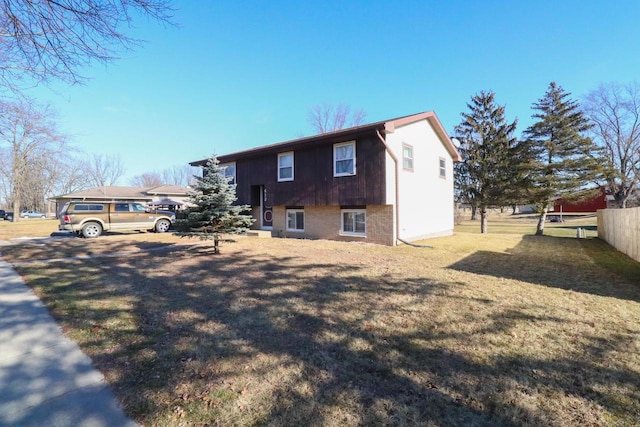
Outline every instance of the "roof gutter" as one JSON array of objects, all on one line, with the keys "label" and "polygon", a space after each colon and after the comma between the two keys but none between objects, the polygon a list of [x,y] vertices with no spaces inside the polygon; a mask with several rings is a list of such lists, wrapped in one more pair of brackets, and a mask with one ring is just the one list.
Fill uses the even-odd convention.
[{"label": "roof gutter", "polygon": [[392,159],[394,163],[395,173],[395,215],[396,219],[394,225],[395,230],[394,247],[398,241],[402,241],[399,236],[400,228],[399,193],[400,186],[399,185],[399,177],[400,175],[398,158],[393,152],[383,137],[378,129],[376,129],[376,133],[378,137],[382,143]]}]

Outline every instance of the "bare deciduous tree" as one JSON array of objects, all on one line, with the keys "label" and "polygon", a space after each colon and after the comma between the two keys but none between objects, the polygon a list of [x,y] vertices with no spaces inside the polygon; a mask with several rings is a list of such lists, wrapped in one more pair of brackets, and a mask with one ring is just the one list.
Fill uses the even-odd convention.
[{"label": "bare deciduous tree", "polygon": [[164,23],[170,23],[172,11],[169,0],[41,0],[37,1],[3,0],[0,9],[0,86],[17,91],[21,85],[58,80],[73,84],[81,82],[85,79],[80,73],[81,69],[94,61],[105,63],[115,59],[119,51],[128,50],[141,42],[125,34],[123,30],[131,27],[134,14],[140,13]]},{"label": "bare deciduous tree", "polygon": [[191,185],[195,183],[194,175],[201,175],[201,168],[188,165],[182,166],[177,165],[172,167],[165,169],[161,172],[163,183],[181,186],[187,186]]},{"label": "bare deciduous tree", "polygon": [[607,185],[619,208],[625,208],[629,199],[640,182],[640,84],[636,82],[628,85],[623,85],[615,83],[603,84],[586,96],[583,104],[583,108],[587,116],[595,125],[591,130],[594,140],[605,149],[608,162],[607,178]]},{"label": "bare deciduous tree", "polygon": [[130,181],[130,185],[144,188],[153,187],[163,185],[162,179],[161,175],[157,172],[147,172],[142,174],[134,176]]},{"label": "bare deciduous tree", "polygon": [[21,204],[28,201],[33,202],[37,196],[44,204],[45,190],[35,177],[40,176],[49,159],[58,157],[64,153],[66,144],[66,137],[57,131],[54,112],[47,106],[42,107],[31,100],[18,101],[0,103],[0,145],[3,149],[3,160],[0,166],[0,173],[6,182],[7,193],[4,198],[12,200],[15,222],[19,217]]},{"label": "bare deciduous tree", "polygon": [[340,103],[335,106],[330,104],[315,105],[310,108],[308,114],[308,120],[315,131],[319,134],[330,132],[346,128],[361,125],[367,114],[361,109],[352,111],[348,104]]},{"label": "bare deciduous tree", "polygon": [[82,190],[90,187],[91,185],[87,183],[84,163],[79,159],[74,151],[70,149],[66,156],[62,156],[58,158],[51,159],[48,167],[56,172],[49,172],[52,179],[52,187],[51,194],[58,195],[66,194]]},{"label": "bare deciduous tree", "polygon": [[122,159],[119,154],[109,155],[96,154],[94,153],[87,162],[83,164],[83,173],[88,187],[110,186],[115,185],[124,174],[126,169],[123,164]]}]

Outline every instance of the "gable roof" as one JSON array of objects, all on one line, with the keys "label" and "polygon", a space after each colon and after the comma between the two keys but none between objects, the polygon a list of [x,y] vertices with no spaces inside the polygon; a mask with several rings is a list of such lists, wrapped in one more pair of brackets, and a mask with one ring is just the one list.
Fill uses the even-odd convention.
[{"label": "gable roof", "polygon": [[152,197],[143,193],[144,188],[137,187],[115,186],[100,186],[102,187],[97,187],[57,196],[55,198],[73,199],[96,198],[101,198],[105,199],[109,198],[130,199],[151,199]]},{"label": "gable roof", "polygon": [[160,195],[166,195],[170,194],[175,195],[186,195],[191,189],[177,185],[165,184],[158,186],[154,187],[150,187],[145,190],[145,194]]},{"label": "gable roof", "polygon": [[66,194],[53,197],[55,199],[100,199],[141,200],[152,200],[155,195],[188,195],[189,189],[184,187],[166,184],[159,186],[146,188],[142,187],[116,186],[102,186]]},{"label": "gable roof", "polygon": [[[218,156],[218,160],[222,163],[233,161],[238,159],[277,152],[289,151],[300,146],[309,146],[324,143],[332,143],[341,142],[361,134],[377,131],[384,133],[393,133],[397,128],[423,120],[426,120],[432,127],[448,152],[454,161],[461,161],[460,156],[455,146],[452,142],[443,126],[433,111],[429,111],[400,117],[321,134],[254,148],[224,155]],[[207,164],[208,159],[194,161],[189,164],[193,166],[203,166]]]}]

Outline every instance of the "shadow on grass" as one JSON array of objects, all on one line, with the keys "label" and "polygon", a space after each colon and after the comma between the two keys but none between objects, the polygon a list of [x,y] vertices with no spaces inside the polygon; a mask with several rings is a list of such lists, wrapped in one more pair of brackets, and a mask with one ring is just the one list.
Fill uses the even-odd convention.
[{"label": "shadow on grass", "polygon": [[[625,255],[615,251],[598,239],[573,239],[545,236],[524,236],[523,240],[508,253],[477,251],[448,267],[455,270],[521,281],[551,287],[640,302],[640,263],[635,262]],[[580,259],[575,257],[587,257]]]},{"label": "shadow on grass", "polygon": [[[427,299],[437,303],[472,304],[479,308],[492,306],[495,301],[448,295],[450,285],[418,277],[366,276],[360,267],[348,264],[300,263],[297,257],[234,254],[213,256],[206,246],[187,251],[157,252],[112,263],[102,260],[74,261],[56,271],[58,285],[45,277],[29,283],[41,292],[44,300],[59,320],[81,339],[83,348],[106,375],[129,413],[140,421],[152,424],[181,408],[205,407],[194,415],[183,415],[190,424],[253,425],[455,425],[506,426],[559,424],[544,408],[533,407],[513,397],[515,393],[537,393],[541,387],[551,395],[576,395],[616,413],[616,398],[601,387],[633,389],[640,381],[640,374],[629,370],[596,368],[593,360],[567,356],[548,360],[534,357],[498,357],[483,363],[438,343],[448,339],[474,340],[490,334],[507,334],[524,322],[562,322],[554,317],[541,318],[513,308],[498,310],[486,318],[478,330],[451,334],[428,326],[438,322],[414,311],[411,304]],[[507,277],[513,276],[505,265],[532,262],[519,252],[511,255],[480,253],[452,268]],[[237,381],[253,369],[259,373],[252,380],[271,385],[254,402],[258,407],[245,407],[244,389],[234,390],[232,378]],[[608,356],[596,336],[584,338],[599,358]],[[561,287],[561,279],[538,279]],[[276,361],[271,364],[255,365],[263,357]],[[182,384],[188,384],[188,393],[178,394]],[[419,327],[401,327],[410,320]],[[91,281],[78,281],[76,277],[93,277]],[[640,399],[637,392],[624,398]],[[619,346],[629,345],[621,336]]]}]

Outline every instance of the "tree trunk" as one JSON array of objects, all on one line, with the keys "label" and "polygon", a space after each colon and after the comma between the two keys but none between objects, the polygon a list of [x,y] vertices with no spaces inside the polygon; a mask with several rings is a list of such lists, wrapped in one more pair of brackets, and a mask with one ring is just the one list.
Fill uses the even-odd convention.
[{"label": "tree trunk", "polygon": [[483,234],[487,232],[487,214],[486,209],[482,208],[481,211],[481,233]]},{"label": "tree trunk", "polygon": [[12,222],[18,222],[20,218],[20,214],[21,202],[23,197],[22,192],[22,187],[24,183],[21,164],[20,162],[21,158],[17,145],[13,142],[12,151],[12,170],[13,172],[11,193],[13,214]]},{"label": "tree trunk", "polygon": [[613,192],[613,196],[616,207],[622,209],[626,208],[627,202],[629,195],[624,193],[622,190],[618,191]]},{"label": "tree trunk", "polygon": [[471,220],[477,220],[477,207],[472,205],[471,208]]},{"label": "tree trunk", "polygon": [[546,218],[549,207],[549,205],[545,204],[542,209],[537,226],[536,232],[535,235],[537,236],[541,236],[543,235]]}]

